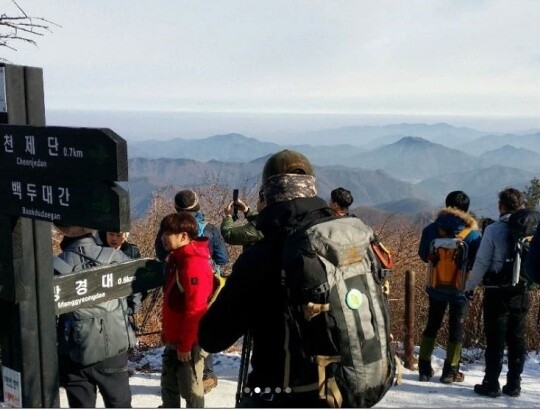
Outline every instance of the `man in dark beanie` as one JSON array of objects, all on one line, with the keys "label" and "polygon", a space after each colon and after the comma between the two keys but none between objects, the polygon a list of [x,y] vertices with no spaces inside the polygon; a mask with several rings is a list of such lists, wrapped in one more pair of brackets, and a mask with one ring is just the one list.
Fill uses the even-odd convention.
[{"label": "man in dark beanie", "polygon": [[[174,199],[176,212],[188,211],[193,213],[198,225],[197,237],[207,237],[213,271],[221,274],[222,268],[220,267],[228,262],[228,252],[223,238],[220,231],[219,227],[206,222],[204,215],[200,210],[199,196],[196,192],[190,189],[178,191]],[[213,369],[213,354],[206,356],[203,378],[203,382],[206,393],[216,386],[218,381]],[[165,249],[161,239],[162,233],[160,229],[155,239],[155,248],[156,256],[159,260],[164,261],[168,253]]]},{"label": "man in dark beanie", "polygon": [[284,150],[270,157],[263,168],[262,178],[266,207],[258,216],[257,227],[265,236],[239,256],[225,287],[200,323],[199,340],[202,348],[210,352],[222,351],[234,344],[239,337],[248,333],[253,337],[253,349],[251,363],[252,371],[249,375],[239,407],[319,407],[326,404],[319,400],[317,383],[313,384],[313,367],[302,358],[298,342],[288,330],[281,278],[283,245],[286,238],[298,225],[312,222],[333,215],[324,200],[316,196],[315,179],[312,166],[307,158],[298,152]]},{"label": "man in dark beanie", "polygon": [[198,212],[200,209],[199,199],[196,192],[188,189],[189,190],[183,190],[178,192],[175,196],[175,207],[177,211],[185,211]]}]

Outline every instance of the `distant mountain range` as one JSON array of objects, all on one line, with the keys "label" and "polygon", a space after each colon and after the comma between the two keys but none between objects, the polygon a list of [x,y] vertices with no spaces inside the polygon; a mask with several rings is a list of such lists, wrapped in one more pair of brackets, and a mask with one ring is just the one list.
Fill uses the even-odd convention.
[{"label": "distant mountain range", "polygon": [[[213,183],[249,190],[253,187],[260,185],[262,169],[267,157],[263,157],[253,161],[242,163],[234,163],[215,161],[202,162],[185,159],[148,159],[136,158],[129,160],[130,181],[136,182],[130,185],[131,207],[135,216],[139,216],[144,212],[153,191],[169,186],[184,187],[195,187]],[[350,190],[355,198],[355,203],[369,205],[394,201],[404,198],[424,198],[428,195],[415,185],[393,178],[382,171],[355,169],[336,166],[316,166],[315,170],[317,178],[317,184],[318,194],[325,199],[329,198],[331,190],[339,186],[343,186]]]},{"label": "distant mountain range", "polygon": [[[280,145],[237,134],[218,135],[202,139],[177,139],[166,141],[149,141],[129,144],[130,188],[133,214],[139,215],[145,212],[152,191],[163,187],[200,186],[212,181],[231,187],[254,187],[260,183],[260,175],[266,157],[286,147],[304,153],[315,165],[319,194],[327,199],[331,190],[338,186],[343,186],[352,191],[357,206],[374,206],[381,210],[406,214],[428,211],[429,207],[440,206],[449,191],[459,189],[466,191],[472,199],[471,209],[487,216],[496,214],[496,193],[508,185],[522,190],[540,171],[540,133],[521,135],[484,135],[479,131],[467,128],[457,128],[444,123],[435,125],[417,124],[405,124],[377,127],[348,127],[337,130],[323,130],[313,134],[313,145]],[[363,146],[349,144],[355,135],[364,142]],[[405,130],[412,134],[404,136],[398,135]],[[323,141],[325,145],[315,145]]]},{"label": "distant mountain range", "polygon": [[459,145],[458,148],[474,155],[479,155],[487,151],[495,150],[506,145],[510,145],[517,148],[523,148],[540,153],[540,132],[522,135],[509,134],[499,135],[485,135],[470,142]]},{"label": "distant mountain range", "polygon": [[273,143],[260,141],[254,138],[249,138],[240,134],[233,134],[217,135],[208,138],[200,139],[186,139],[180,138],[164,141],[156,141],[154,140],[129,144],[129,150],[128,154],[130,158],[187,158],[201,161],[218,160],[232,162],[245,162],[283,149],[278,145]]},{"label": "distant mountain range", "polygon": [[497,165],[478,170],[458,172],[427,179],[421,182],[417,185],[424,192],[428,192],[430,197],[426,198],[431,202],[440,201],[445,197],[447,193],[456,190],[462,190],[468,193],[471,199],[471,210],[481,215],[491,216],[497,214],[497,193],[507,187],[514,187],[518,189],[523,190],[533,177],[537,175],[533,172]]},{"label": "distant mountain range", "polygon": [[455,127],[446,123],[426,124],[397,124],[378,126],[353,126],[321,130],[307,133],[299,134],[299,138],[310,141],[311,144],[318,145],[351,144],[368,149],[374,148],[384,145],[393,143],[406,136],[414,136],[424,138],[432,142],[443,144],[452,147],[469,142],[486,134],[487,133],[466,127]]},{"label": "distant mountain range", "polygon": [[485,152],[481,155],[479,157],[484,166],[497,165],[502,165],[508,167],[516,168],[536,172],[540,172],[540,152],[530,150],[523,148],[519,148],[509,145],[504,146],[494,150]]},{"label": "distant mountain range", "polygon": [[344,163],[350,166],[355,165],[370,169],[380,169],[397,178],[417,182],[431,176],[445,174],[458,170],[471,170],[479,167],[478,159],[461,151],[449,148],[439,144],[433,143],[418,137],[403,137],[398,141],[359,155]]}]

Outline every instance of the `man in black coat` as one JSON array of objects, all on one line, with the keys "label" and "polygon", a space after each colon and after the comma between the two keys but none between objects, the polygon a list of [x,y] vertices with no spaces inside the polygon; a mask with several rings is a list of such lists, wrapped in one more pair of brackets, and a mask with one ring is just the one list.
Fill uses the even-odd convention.
[{"label": "man in black coat", "polygon": [[257,228],[264,234],[264,238],[245,251],[236,262],[226,285],[201,322],[199,333],[199,343],[204,350],[211,352],[221,351],[229,347],[240,337],[249,332],[253,336],[252,371],[249,376],[240,407],[320,407],[326,404],[318,399],[317,366],[302,356],[295,334],[287,325],[283,291],[281,284],[282,254],[284,240],[292,230],[299,225],[333,215],[324,200],[316,196],[315,181],[311,164],[301,153],[285,150],[270,157],[264,166],[263,175],[263,186],[267,206],[258,216]]}]

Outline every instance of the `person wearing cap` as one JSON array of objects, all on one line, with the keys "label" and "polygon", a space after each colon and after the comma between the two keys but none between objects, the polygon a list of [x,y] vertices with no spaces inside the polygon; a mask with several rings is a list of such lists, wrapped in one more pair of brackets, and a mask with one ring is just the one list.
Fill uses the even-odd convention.
[{"label": "person wearing cap", "polygon": [[[174,199],[176,212],[181,212],[186,211],[192,213],[197,222],[198,229],[197,236],[208,238],[208,244],[212,267],[215,273],[222,273],[222,266],[227,263],[229,258],[227,249],[219,228],[212,224],[206,222],[204,215],[200,209],[199,197],[197,193],[190,189],[180,191],[176,194]],[[206,357],[204,370],[203,381],[206,393],[216,386],[218,381],[213,369],[213,354],[210,354]],[[163,233],[160,228],[155,240],[155,250],[157,259],[164,261],[168,254],[161,240]]]},{"label": "person wearing cap", "polygon": [[265,208],[264,192],[260,190],[256,210],[254,211],[238,198],[236,205],[239,211],[243,213],[247,223],[240,226],[234,226],[233,216],[233,210],[234,202],[230,202],[224,209],[224,217],[220,227],[221,233],[226,243],[230,245],[240,245],[244,247],[244,250],[256,242],[263,238],[263,234],[256,228],[257,215]]},{"label": "person wearing cap", "polygon": [[[135,346],[135,336],[126,316],[127,310],[126,297],[98,303],[91,307],[79,309],[59,316],[57,326],[60,385],[65,388],[69,406],[76,408],[92,408],[96,406],[96,389],[99,389],[106,407],[131,408],[131,393],[129,385],[128,362],[128,348]],[[62,226],[55,226],[64,236],[60,244],[62,252],[52,260],[56,275],[67,274],[98,266],[124,262],[130,259],[121,252],[112,248],[97,245],[92,229],[75,226]]]},{"label": "person wearing cap", "polygon": [[[208,238],[210,255],[213,262],[215,264],[214,269],[220,269],[219,267],[228,263],[228,252],[219,229],[215,225],[206,222],[204,214],[200,210],[199,196],[196,192],[190,189],[186,189],[178,192],[175,196],[175,208],[177,212],[187,211],[192,212],[198,224],[198,236],[203,236]],[[161,240],[162,232],[158,232],[155,242],[155,250],[157,259],[164,261],[167,256],[167,252],[164,247]]]},{"label": "person wearing cap", "polygon": [[301,348],[288,331],[285,304],[280,296],[284,292],[281,284],[282,256],[284,242],[289,233],[300,224],[309,223],[332,216],[332,212],[325,201],[316,195],[315,179],[312,166],[306,157],[296,151],[284,150],[269,157],[263,169],[262,178],[266,207],[258,216],[257,227],[265,237],[243,252],[234,265],[226,285],[201,321],[199,331],[199,343],[204,350],[211,352],[221,351],[234,344],[239,337],[248,333],[252,335],[253,345],[251,368],[242,400],[238,407],[320,407],[326,404],[319,399],[317,377],[311,364],[302,357]]},{"label": "person wearing cap", "polygon": [[344,188],[340,187],[331,191],[331,198],[329,202],[329,205],[336,215],[341,217],[345,216],[349,216],[349,208],[353,201],[354,200],[350,191],[349,191]]}]

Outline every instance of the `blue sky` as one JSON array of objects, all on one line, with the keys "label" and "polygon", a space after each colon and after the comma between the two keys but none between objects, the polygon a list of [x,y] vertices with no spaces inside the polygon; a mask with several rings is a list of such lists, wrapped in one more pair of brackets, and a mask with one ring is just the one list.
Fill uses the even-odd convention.
[{"label": "blue sky", "polygon": [[[315,113],[421,115],[540,116],[540,2],[534,1],[340,0],[218,0],[17,0],[29,15],[46,17],[62,26],[40,39],[38,47],[19,44],[17,53],[1,49],[1,56],[16,64],[39,66],[44,68],[47,108],[58,109],[171,110],[270,113]],[[3,12],[16,11],[9,0],[0,0]]]}]

